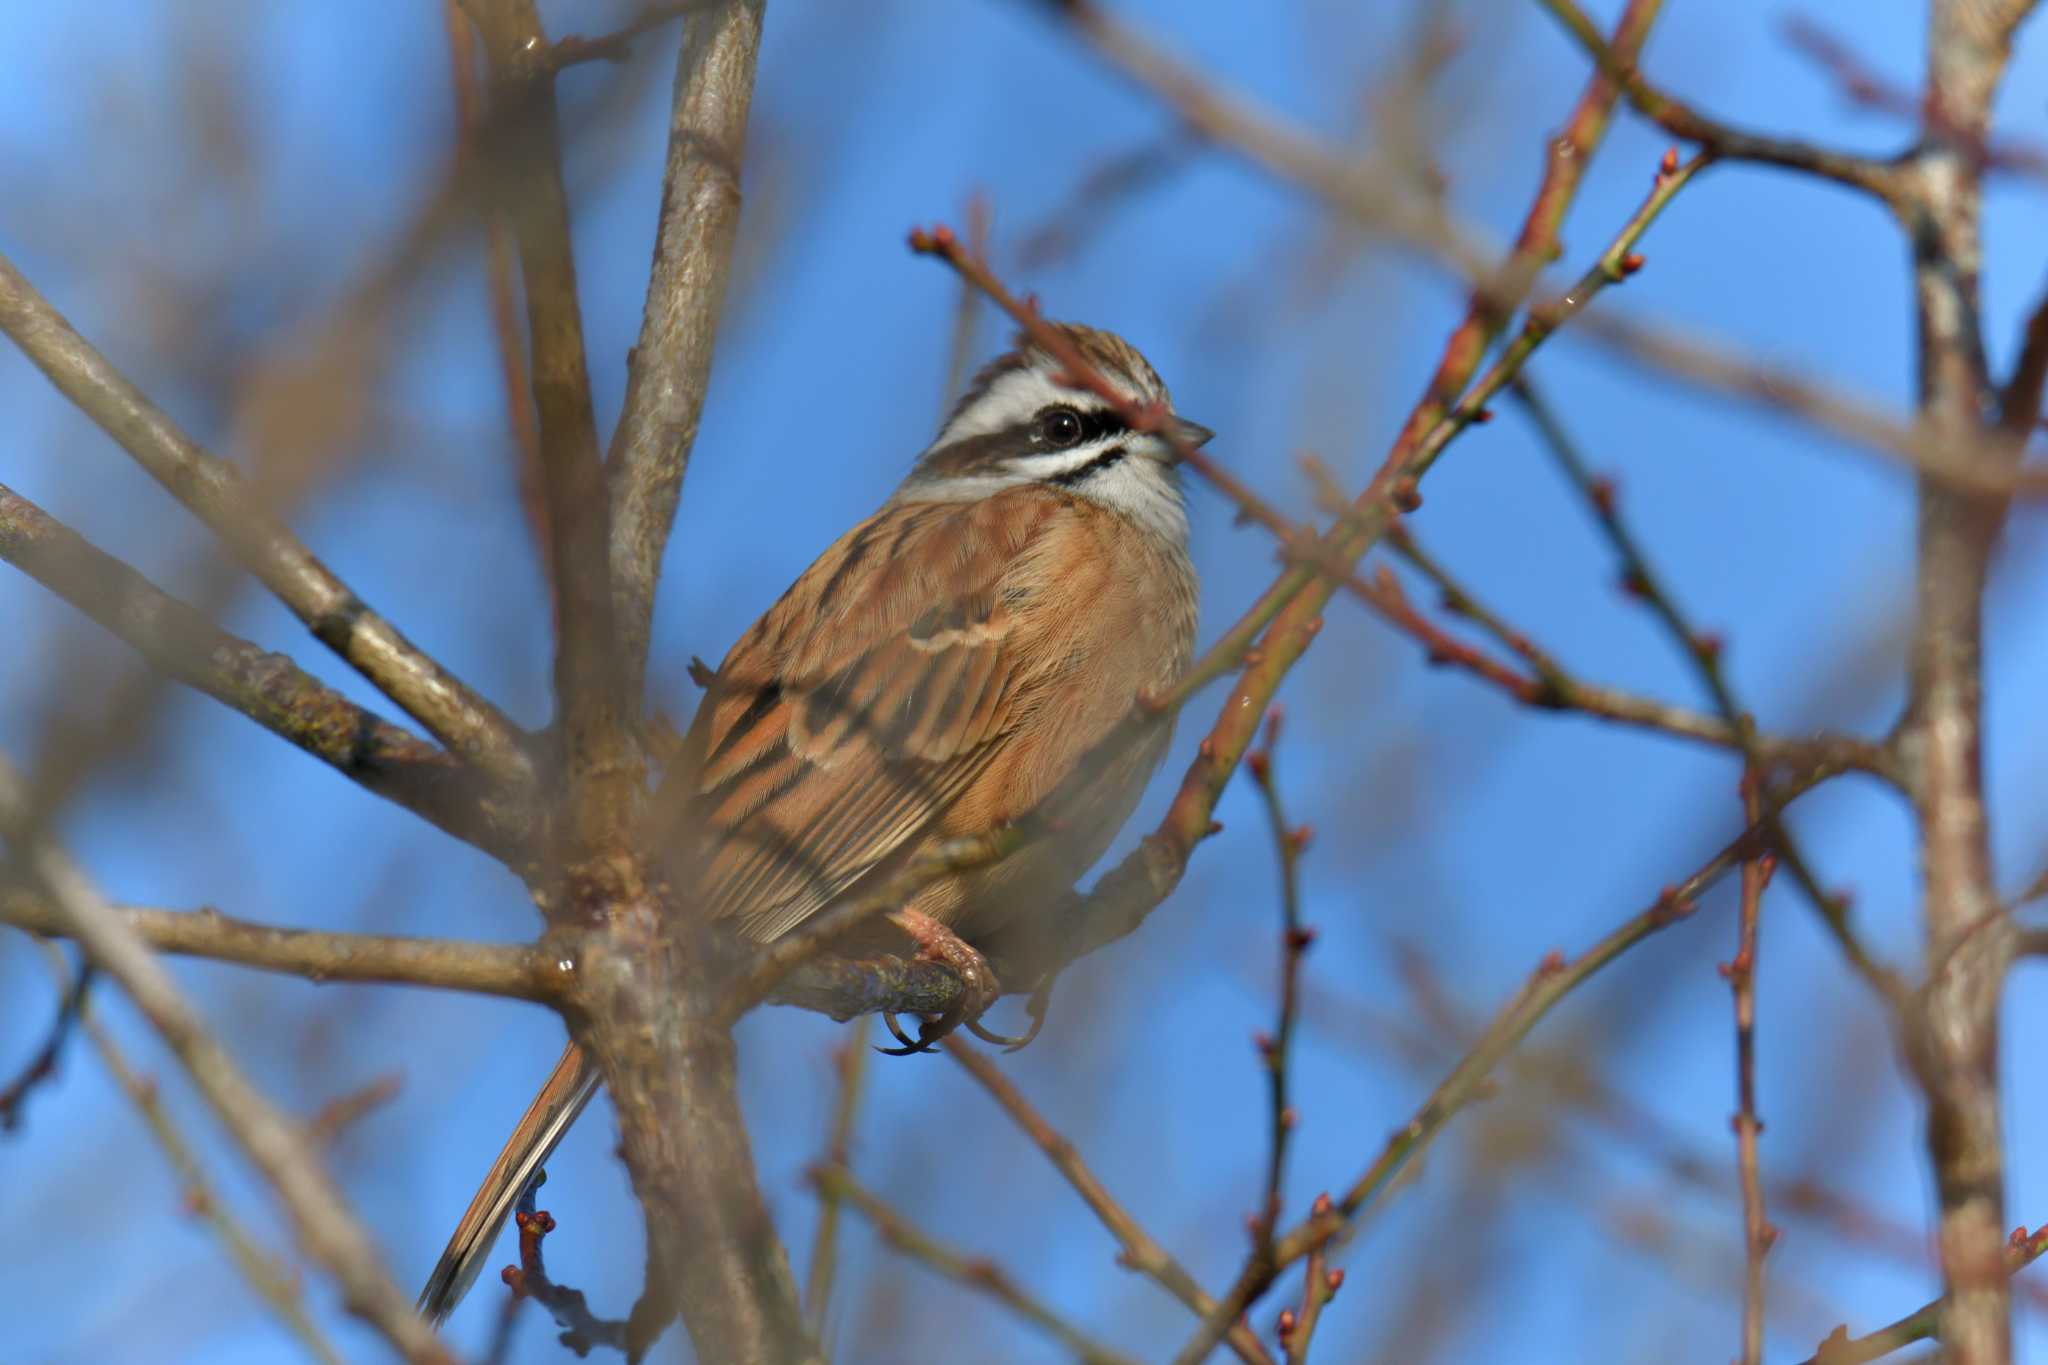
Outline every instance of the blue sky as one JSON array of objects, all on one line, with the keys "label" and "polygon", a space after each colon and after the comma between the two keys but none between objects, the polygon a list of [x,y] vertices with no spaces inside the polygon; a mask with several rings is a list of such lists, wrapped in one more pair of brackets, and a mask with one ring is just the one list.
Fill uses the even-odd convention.
[{"label": "blue sky", "polygon": [[[984,192],[995,209],[997,265],[1055,313],[1119,330],[1143,348],[1231,468],[1298,515],[1313,508],[1296,456],[1313,450],[1354,487],[1380,459],[1462,304],[1440,275],[1329,224],[1304,195],[1213,149],[1094,219],[1072,251],[1024,272],[1016,248],[1106,160],[1171,133],[1172,121],[1028,4],[898,0],[848,7],[778,1],[771,9],[750,141],[739,273],[662,592],[650,695],[685,720],[690,655],[717,656],[826,543],[885,496],[936,423],[956,284],[901,240]],[[439,7],[417,0],[328,7],[224,3],[0,9],[1,246],[85,332],[215,450],[256,459],[234,385],[327,310],[385,249],[444,162],[452,119]],[[1303,871],[1314,949],[1289,1207],[1352,1180],[1448,1065],[1411,1063],[1369,1020],[1420,1018],[1401,953],[1417,951],[1458,1011],[1483,1018],[1551,948],[1576,952],[1698,863],[1735,827],[1735,768],[1725,756],[1580,719],[1521,712],[1343,602],[1282,695],[1292,717],[1278,760],[1290,810],[1319,831]],[[1572,1057],[1673,1135],[1645,1146],[1568,1116],[1529,1082],[1469,1113],[1342,1255],[1352,1278],[1326,1321],[1325,1359],[1462,1358],[1512,1342],[1516,1360],[1725,1359],[1734,1354],[1738,1215],[1732,1199],[1675,1182],[1662,1155],[1731,1172],[1732,1026],[1716,964],[1733,950],[1728,889],[1692,920],[1628,956],[1540,1028],[1531,1055]],[[1533,367],[1698,621],[1727,635],[1731,682],[1768,728],[1885,728],[1896,711],[1912,562],[1910,483],[1881,460],[1630,368],[1564,335]],[[1234,1273],[1264,1157],[1264,1086],[1249,1039],[1271,1016],[1276,914],[1271,854],[1251,790],[1233,785],[1187,885],[1138,934],[1071,971],[1041,1043],[1004,1063],[1147,1226],[1213,1287]],[[548,717],[545,591],[517,506],[476,244],[466,239],[409,289],[381,346],[374,413],[293,524],[364,597],[528,725]],[[70,814],[67,837],[112,896],[307,925],[517,939],[536,925],[514,879],[200,698],[175,695],[146,749],[102,774]],[[561,1040],[553,1017],[520,1006],[384,988],[318,987],[182,962],[176,969],[256,1079],[300,1113],[394,1070],[403,1092],[343,1137],[332,1163],[406,1284],[416,1283]],[[5,1141],[14,1227],[12,1347],[26,1361],[271,1361],[290,1345],[192,1218],[137,1119],[83,1051]],[[1903,243],[1878,211],[1838,190],[1731,165],[1689,187],[1644,243],[1649,268],[1602,304],[1715,336],[1903,411],[1911,391],[1910,301]],[[1167,1355],[1190,1325],[1176,1304],[1111,1264],[1112,1244],[1036,1154],[948,1062],[878,1059],[855,1150],[858,1173],[929,1229],[992,1256],[1091,1331],[1148,1359]],[[1824,1180],[1910,1230],[1931,1210],[1917,1105],[1876,1010],[1786,884],[1766,902],[1758,1006],[1766,1171]],[[1516,412],[1506,408],[1431,474],[1415,532],[1483,596],[1588,678],[1699,704],[1694,682],[1651,620],[1614,590],[1612,562]],[[580,69],[566,80],[579,272],[600,421],[615,415],[644,292],[673,42],[665,30],[633,67]],[[1585,65],[1532,4],[1460,4],[1462,44],[1429,105],[1454,206],[1500,239],[1515,227]],[[1372,127],[1362,91],[1399,67],[1410,6],[1118,4],[1116,8],[1236,91],[1336,140]],[[181,591],[199,593],[213,561],[196,526],[10,350],[0,350],[4,481]],[[1856,109],[1781,37],[1782,3],[1670,4],[1645,60],[1655,78],[1714,114],[1861,149],[1896,149],[1907,130]],[[1990,787],[2001,882],[2016,888],[2043,856],[2043,520],[2023,508],[2009,531],[1991,604]],[[917,1358],[1058,1359],[1044,1339],[853,1230],[833,1324],[847,1361]],[[834,1025],[770,1010],[742,1025],[743,1083],[766,1191],[801,1271],[812,1219],[800,1172],[823,1142]],[[1773,1270],[1772,1358],[1800,1358],[1836,1320],[1864,1332],[1930,1297],[1934,1274],[1787,1210]],[[1909,964],[1918,933],[1911,827],[1895,798],[1853,781],[1800,805],[1794,824],[1881,954]],[[28,758],[48,741],[53,702],[87,715],[126,657],[13,572],[0,573],[0,611],[48,667],[0,669],[0,746]],[[638,1282],[639,1230],[598,1111],[553,1165],[551,1265],[618,1312]],[[2031,1138],[2048,1120],[2030,1043],[2048,1023],[2039,968],[2021,965],[2006,1006],[2011,1223],[2048,1221],[2048,1173]],[[2002,180],[1987,203],[1986,340],[2001,367],[2041,278],[2048,187]],[[1565,270],[1580,270],[1638,203],[1666,140],[1622,117],[1565,226]],[[1196,486],[1190,490],[1207,639],[1271,579],[1271,543]],[[273,1246],[285,1243],[274,1210],[122,1001],[104,1012],[195,1134],[224,1193]],[[1923,6],[1871,0],[1826,17],[1885,76],[1917,82]],[[0,938],[0,1068],[27,1054],[51,1007],[40,963],[21,940]],[[371,697],[278,607],[244,584],[222,606],[228,625]],[[2047,137],[2048,39],[2027,30],[1999,105],[2008,132]],[[1220,697],[1198,698],[1134,830],[1153,817]],[[351,1360],[377,1354],[317,1279],[309,1299]],[[556,31],[601,32],[617,7],[550,5]],[[488,1285],[451,1328],[459,1344],[480,1342],[494,1310]],[[565,1358],[530,1320],[514,1359]]]}]

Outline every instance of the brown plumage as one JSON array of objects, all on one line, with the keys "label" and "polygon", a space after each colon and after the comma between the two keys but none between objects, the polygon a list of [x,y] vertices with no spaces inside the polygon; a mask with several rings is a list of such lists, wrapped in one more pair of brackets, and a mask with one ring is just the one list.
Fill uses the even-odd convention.
[{"label": "brown plumage", "polygon": [[[1061,785],[1127,715],[1139,691],[1167,687],[1190,663],[1197,599],[1171,445],[1156,434],[1131,430],[1113,406],[1070,386],[1053,356],[1023,343],[982,370],[896,495],[827,550],[731,649],[709,685],[678,760],[656,798],[657,838],[680,898],[761,943],[774,940],[937,842],[1005,827],[1060,788],[1051,837],[1036,839],[1004,861],[928,884],[907,908],[980,942],[1059,897],[1098,858],[1131,812],[1169,737],[1164,723],[1065,790]],[[597,1075],[572,1043],[477,1194],[420,1300],[438,1321],[467,1287],[522,1188],[594,1092]],[[1069,326],[1063,330],[1087,360],[1140,407],[1169,398],[1146,360],[1113,334]],[[1180,441],[1199,444],[1209,433],[1178,418]],[[862,941],[898,933],[881,922]]]}]

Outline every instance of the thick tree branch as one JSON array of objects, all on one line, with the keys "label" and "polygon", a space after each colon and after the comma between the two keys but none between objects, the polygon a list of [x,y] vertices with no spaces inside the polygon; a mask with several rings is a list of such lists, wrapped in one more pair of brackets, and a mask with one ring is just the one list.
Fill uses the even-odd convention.
[{"label": "thick tree branch", "polygon": [[4,256],[0,256],[0,326],[53,384],[215,532],[240,560],[319,637],[455,753],[509,786],[522,790],[533,781],[518,729],[364,603],[257,500],[235,468],[201,448],[69,325]]},{"label": "thick tree branch", "polygon": [[630,704],[642,691],[657,581],[704,403],[741,208],[741,172],[763,14],[763,0],[723,0],[690,17],[677,66],[661,206],[642,326],[629,364],[624,407],[608,455],[611,514],[611,578],[622,682]]},{"label": "thick tree branch", "polygon": [[128,644],[164,674],[225,704],[322,761],[360,785],[515,867],[529,857],[532,816],[516,792],[504,791],[431,744],[363,709],[280,656],[221,630],[192,607],[164,593],[125,563],[101,551],[19,495],[0,484],[0,558],[13,564]]},{"label": "thick tree branch", "polygon": [[[640,758],[627,731],[627,711],[618,671],[608,564],[609,512],[595,430],[570,227],[549,48],[533,0],[467,0],[490,65],[492,184],[518,244],[531,350],[532,387],[539,418],[542,474],[555,595],[557,642],[555,658],[556,726],[567,783],[560,851],[575,875],[605,876],[599,853],[632,826],[641,784]],[[563,899],[559,913],[588,913],[595,900],[579,894]]]},{"label": "thick tree branch", "polygon": [[[229,917],[210,907],[194,911],[124,906],[115,910],[128,932],[155,951],[233,963],[321,982],[340,981],[408,984],[542,1002],[559,999],[574,973],[573,960],[542,947],[425,938],[314,931],[277,927]],[[22,893],[0,893],[0,922],[43,935],[73,936],[72,922],[57,902]]]},{"label": "thick tree branch", "polygon": [[388,1273],[371,1238],[306,1143],[297,1125],[273,1106],[251,1085],[145,944],[67,857],[40,837],[13,767],[0,759],[0,835],[5,833],[16,861],[45,889],[63,920],[99,968],[118,981],[185,1068],[243,1151],[266,1177],[284,1205],[304,1253],[336,1277],[350,1310],[375,1328],[395,1350],[414,1365],[447,1365],[451,1358]]},{"label": "thick tree branch", "polygon": [[[2007,1365],[2012,1349],[2004,1231],[2004,1150],[1999,1082],[1999,1006],[2014,933],[1993,881],[1982,769],[1983,592],[2008,505],[2006,498],[1921,480],[1916,605],[1907,709],[1897,737],[1913,778],[1925,887],[1926,983],[1904,1022],[1907,1053],[1927,1098],[1927,1138],[1940,1200],[1939,1240],[1946,1294],[1940,1333],[1949,1359],[1959,1365]],[[1996,473],[2008,472],[2019,446],[1990,440],[1986,421],[1995,408],[1982,345],[1979,300],[1982,143],[1992,98],[2008,58],[2013,29],[2032,5],[1988,0],[1934,0],[1929,27],[1925,140],[1913,164],[1912,195],[1899,214],[1913,247],[1922,424],[1944,439],[1977,447]]]},{"label": "thick tree branch", "polygon": [[700,1360],[800,1365],[820,1358],[803,1325],[795,1280],[762,1198],[735,1087],[735,1052],[728,1026],[715,1016],[715,965],[677,937],[690,929],[650,896],[613,904],[605,926],[583,944],[574,1006],[595,1025],[579,1037],[602,1071],[617,1110],[623,1154],[648,1225],[648,1287],[636,1316],[653,1325],[680,1311]]}]

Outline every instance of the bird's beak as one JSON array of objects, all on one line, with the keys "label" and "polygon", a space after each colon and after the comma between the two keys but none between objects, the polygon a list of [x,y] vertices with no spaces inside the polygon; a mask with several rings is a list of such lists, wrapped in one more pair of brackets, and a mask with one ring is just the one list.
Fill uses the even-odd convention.
[{"label": "bird's beak", "polygon": [[1184,418],[1176,416],[1171,424],[1171,432],[1178,446],[1189,449],[1199,449],[1216,435],[1210,428]]}]

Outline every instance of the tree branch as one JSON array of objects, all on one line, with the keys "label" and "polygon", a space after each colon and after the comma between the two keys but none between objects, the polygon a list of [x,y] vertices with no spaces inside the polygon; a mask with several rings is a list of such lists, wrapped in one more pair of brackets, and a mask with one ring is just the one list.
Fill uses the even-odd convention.
[{"label": "tree branch", "polygon": [[[91,1013],[82,1013],[80,1026],[114,1080],[141,1117],[171,1167],[183,1205],[205,1221],[220,1238],[237,1270],[319,1365],[341,1365],[342,1355],[311,1318],[298,1276],[256,1240],[226,1206],[167,1109],[157,1086],[147,1077],[136,1072],[112,1036]],[[67,974],[58,948],[44,943],[49,967],[61,986]],[[73,990],[87,978],[82,974],[74,980]]]},{"label": "tree branch", "polygon": [[[320,982],[338,981],[407,984],[549,1003],[561,998],[574,971],[573,957],[541,947],[413,937],[326,932],[277,927],[227,916],[210,907],[192,911],[123,906],[114,911],[129,933],[155,951],[232,963]],[[41,935],[75,936],[72,919],[57,902],[21,893],[0,893],[0,922]]]},{"label": "tree branch", "polygon": [[127,564],[102,552],[27,500],[0,484],[0,555],[129,645],[162,673],[225,704],[334,768],[361,786],[516,867],[529,856],[532,816],[520,792],[497,788],[445,752],[358,706],[280,656],[223,631],[182,601],[165,594]]},{"label": "tree branch", "polygon": [[298,1126],[274,1107],[249,1083],[153,954],[67,857],[39,836],[12,766],[0,759],[0,833],[6,834],[17,861],[46,889],[59,914],[99,968],[118,981],[175,1054],[247,1156],[262,1171],[284,1205],[304,1254],[327,1269],[341,1285],[347,1305],[413,1365],[449,1365],[452,1359],[391,1278],[366,1230],[357,1222],[344,1197],[307,1146]]},{"label": "tree branch", "polygon": [[1672,135],[1699,145],[1718,156],[1773,165],[1818,176],[1890,200],[1895,188],[1896,170],[1892,163],[1820,148],[1803,142],[1754,134],[1708,118],[1648,83],[1637,71],[1638,55],[1605,42],[1591,19],[1571,0],[1539,0],[1603,73],[1621,85],[1632,105]]},{"label": "tree branch", "polygon": [[[1927,1097],[1927,1141],[1940,1199],[1939,1241],[1946,1294],[1940,1335],[1955,1365],[2005,1365],[2011,1358],[2010,1302],[2004,1258],[2004,1148],[2000,1109],[1998,1013],[2014,932],[1993,881],[1982,777],[1982,596],[2009,502],[2002,495],[1967,492],[1924,477],[1920,486],[1916,602],[1907,709],[1897,737],[1912,776],[1924,876],[1927,980],[1905,1023],[1905,1051]],[[1995,472],[2008,473],[2019,447],[1987,439],[1985,414],[1995,411],[1979,327],[1981,146],[1993,95],[2010,53],[2011,31],[2032,5],[1988,0],[1934,0],[1929,25],[1925,140],[1912,165],[1912,197],[1899,218],[1913,245],[1920,405],[1923,424],[1941,438],[1976,448]]]},{"label": "tree branch", "polygon": [[235,554],[308,628],[454,752],[512,788],[524,790],[534,776],[516,727],[365,604],[252,495],[237,469],[202,449],[67,323],[4,256],[0,256],[0,326],[56,387],[214,531]]},{"label": "tree branch", "polygon": [[[533,0],[467,0],[490,66],[492,183],[518,244],[531,350],[532,389],[539,416],[542,476],[555,595],[557,647],[555,654],[556,730],[566,771],[561,852],[577,875],[607,876],[599,851],[632,825],[641,785],[640,756],[630,740],[617,660],[608,565],[609,515],[592,408],[562,161],[550,51]],[[601,898],[628,893],[620,886],[592,887],[562,899],[557,914],[588,913]]]},{"label": "tree branch", "polygon": [[1025,1290],[995,1262],[954,1249],[929,1236],[861,1184],[844,1167],[826,1164],[812,1168],[811,1179],[821,1195],[846,1203],[874,1225],[885,1244],[936,1273],[993,1298],[1052,1337],[1082,1365],[1132,1365],[1130,1358],[1095,1342]]},{"label": "tree branch", "polygon": [[[987,1057],[959,1037],[950,1037],[941,1044],[1047,1157],[1120,1245],[1119,1263],[1147,1276],[1202,1319],[1213,1318],[1217,1303],[1169,1251],[1156,1241],[1104,1187],[1073,1146],[1024,1096],[1019,1088]],[[1246,1365],[1266,1365],[1271,1359],[1254,1332],[1232,1319],[1222,1337]]]},{"label": "tree branch", "polygon": [[611,518],[610,567],[622,682],[631,703],[642,691],[657,581],[705,399],[741,208],[741,172],[763,14],[763,0],[722,0],[690,18],[677,65],[661,206],[642,326],[629,363],[623,410],[608,453]]},{"label": "tree branch", "polygon": [[[1692,913],[1699,897],[1732,867],[1761,851],[1764,825],[1752,824],[1683,882],[1663,888],[1649,906],[1620,925],[1574,960],[1553,951],[1536,969],[1519,992],[1502,1007],[1486,1030],[1407,1122],[1396,1128],[1377,1157],[1338,1200],[1321,1200],[1308,1218],[1277,1239],[1269,1256],[1251,1255],[1229,1292],[1175,1359],[1177,1365],[1193,1365],[1207,1357],[1226,1325],[1237,1320],[1286,1268],[1337,1237],[1392,1187],[1396,1176],[1426,1149],[1454,1116],[1484,1093],[1487,1078],[1549,1011],[1591,977],[1640,942]],[[1765,798],[1764,812],[1774,813],[1823,780],[1809,776],[1792,780]]]}]

